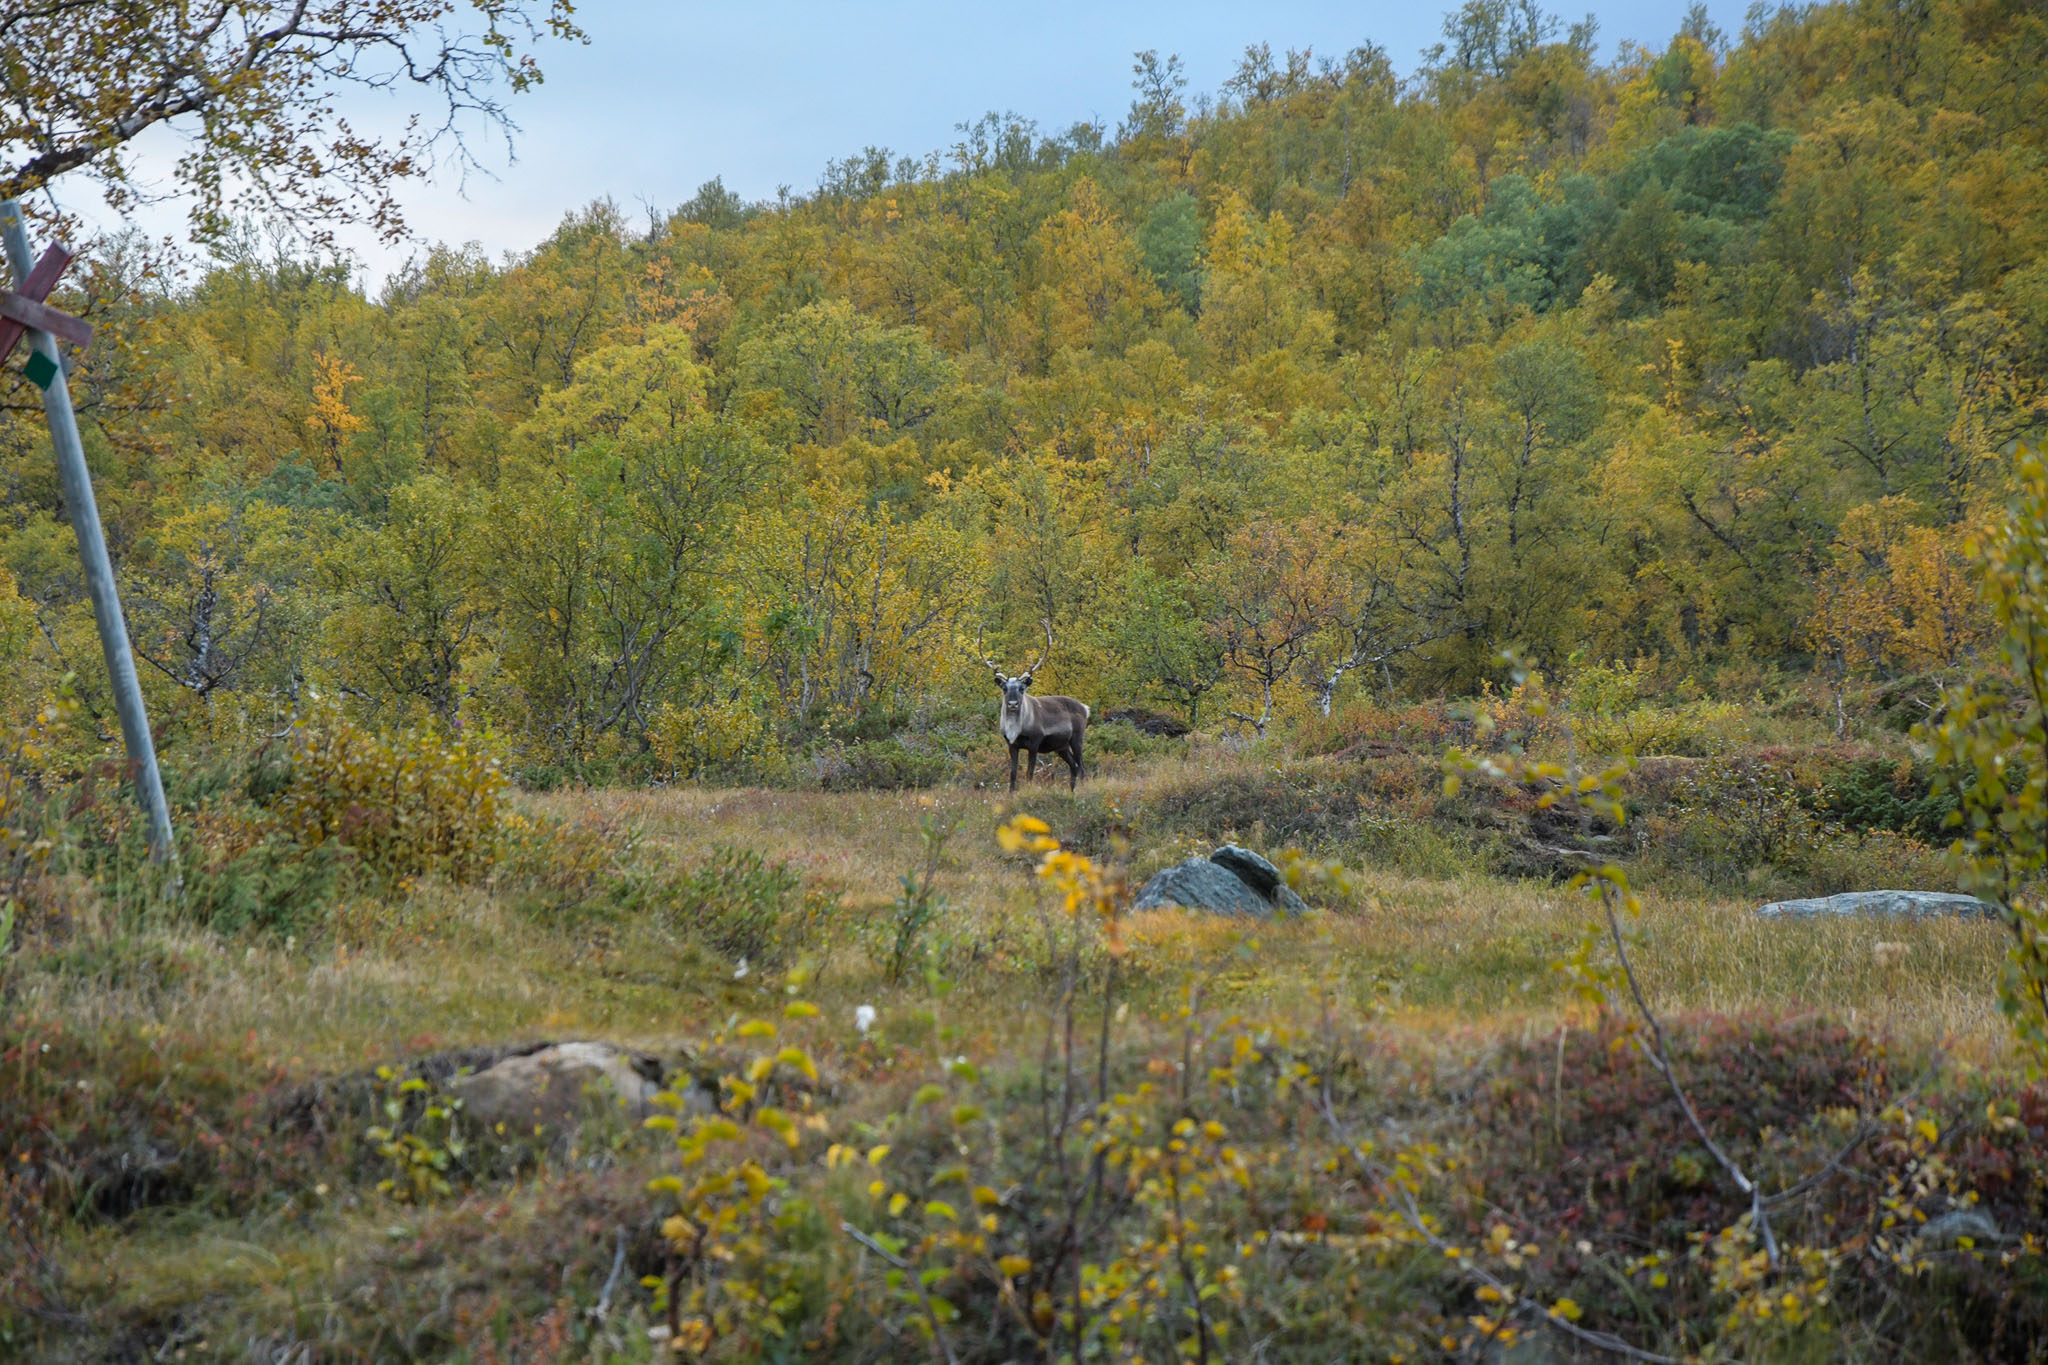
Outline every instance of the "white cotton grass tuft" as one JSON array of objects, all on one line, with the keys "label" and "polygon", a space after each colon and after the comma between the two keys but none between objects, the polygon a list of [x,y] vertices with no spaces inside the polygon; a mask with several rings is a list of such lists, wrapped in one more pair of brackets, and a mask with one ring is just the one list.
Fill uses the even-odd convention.
[{"label": "white cotton grass tuft", "polygon": [[743,956],[739,961],[733,975],[734,980],[744,979],[749,973],[750,967]]},{"label": "white cotton grass tuft", "polygon": [[871,1005],[863,1004],[856,1007],[854,1015],[856,1029],[863,1036],[868,1034],[877,1020],[877,1010]]}]

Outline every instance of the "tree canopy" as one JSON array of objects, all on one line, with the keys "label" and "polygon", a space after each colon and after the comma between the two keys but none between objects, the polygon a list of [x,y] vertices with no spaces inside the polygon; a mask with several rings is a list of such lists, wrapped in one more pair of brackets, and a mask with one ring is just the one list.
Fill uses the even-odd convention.
[{"label": "tree canopy", "polygon": [[[256,725],[315,689],[377,717],[488,725],[531,762],[687,764],[685,737],[719,726],[777,753],[987,701],[963,640],[1027,657],[1051,621],[1050,688],[1258,730],[1353,700],[1481,688],[1508,643],[1542,666],[1623,659],[1731,696],[1806,671],[1886,677],[1955,665],[1984,639],[1958,548],[2007,496],[2006,442],[2041,427],[2048,326],[2048,150],[2035,114],[2048,73],[2048,22],[2034,6],[1833,4],[1759,12],[1733,40],[1694,19],[1664,47],[1597,62],[1590,37],[1525,4],[1475,0],[1447,19],[1445,45],[1406,83],[1368,43],[1339,58],[1254,48],[1221,92],[1191,95],[1175,58],[1139,53],[1128,117],[1050,134],[1016,115],[988,115],[923,160],[871,147],[828,168],[815,194],[747,205],[716,182],[649,226],[604,203],[569,210],[550,238],[507,262],[436,246],[369,298],[319,253],[246,227],[218,233],[190,286],[167,293],[113,246],[97,252],[72,301],[108,328],[79,376],[110,533],[172,735]],[[73,671],[93,688],[89,633],[37,427],[14,408],[0,426],[1,560],[38,627],[6,635],[22,689]],[[450,6],[335,3],[362,46],[282,39],[262,82],[209,117],[307,120],[307,75],[381,53],[389,79],[426,77],[461,107],[471,74],[524,75],[510,42],[568,13],[478,4],[479,45],[414,61],[369,33],[378,22],[424,24]],[[136,69],[80,124],[17,79],[8,148],[85,148],[180,86]],[[299,156],[250,148],[276,200],[341,193]],[[195,7],[103,6],[126,24],[197,23]],[[268,6],[223,7],[213,61]],[[353,163],[382,187],[413,155],[394,147]],[[42,75],[94,59],[36,45]],[[60,24],[56,6],[0,23]]]},{"label": "tree canopy", "polygon": [[[395,187],[447,155],[466,163],[472,137],[509,127],[504,97],[542,79],[530,46],[542,36],[578,37],[566,0],[414,0],[0,0],[0,199],[22,196],[74,171],[96,178],[118,209],[139,196],[123,149],[159,123],[186,133],[187,150],[175,166],[175,181],[193,200],[193,223],[203,236],[225,232],[236,204],[284,216],[316,233],[339,222],[364,221],[393,240],[404,232]],[[428,104],[396,138],[373,137],[353,125],[333,104],[337,89],[350,86],[416,90]]]}]

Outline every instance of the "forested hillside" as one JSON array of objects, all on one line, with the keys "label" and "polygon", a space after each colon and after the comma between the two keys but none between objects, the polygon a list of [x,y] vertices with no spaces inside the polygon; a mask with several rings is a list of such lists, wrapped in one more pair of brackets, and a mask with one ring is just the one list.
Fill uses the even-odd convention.
[{"label": "forested hillside", "polygon": [[[1370,43],[1340,57],[1252,49],[1223,91],[1188,91],[1173,58],[1140,53],[1128,115],[1055,133],[992,113],[922,160],[870,149],[828,166],[815,193],[749,205],[713,183],[666,217],[589,205],[516,260],[437,246],[375,295],[259,224],[179,274],[130,241],[102,245],[80,307],[104,329],[75,383],[153,711],[169,745],[266,733],[318,693],[376,721],[493,730],[521,766],[626,776],[787,763],[843,736],[903,731],[991,699],[973,642],[1019,669],[1055,635],[1049,688],[1256,733],[1353,698],[1476,692],[1510,643],[1541,665],[1640,660],[1665,684],[1741,700],[1771,678],[1900,676],[1960,663],[1987,633],[1965,576],[1964,535],[2006,496],[2005,443],[2042,423],[2048,356],[2048,16],[2018,0],[1759,8],[1739,38],[1694,18],[1662,48],[1597,62],[1591,35],[1510,0],[1471,0],[1412,80]],[[0,423],[7,496],[0,661],[17,712],[77,673],[83,729],[111,735],[91,625],[34,394],[18,387]]]}]

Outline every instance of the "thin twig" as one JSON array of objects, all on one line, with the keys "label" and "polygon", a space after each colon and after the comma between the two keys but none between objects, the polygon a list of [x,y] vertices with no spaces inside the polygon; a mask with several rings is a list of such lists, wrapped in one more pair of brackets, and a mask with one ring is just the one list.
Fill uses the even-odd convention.
[{"label": "thin twig", "polygon": [[608,1314],[613,1296],[621,1277],[626,1259],[626,1234],[624,1226],[616,1228],[616,1247],[614,1260],[592,1316],[600,1321]]},{"label": "thin twig", "polygon": [[[1844,1163],[1882,1129],[1881,1125],[1866,1118],[1846,1142],[1825,1160],[1821,1167],[1788,1187],[1764,1198],[1766,1208],[1791,1201],[1813,1190],[1835,1175],[1870,1178],[1849,1169]],[[1910,1104],[1941,1073],[1940,1059],[1935,1061],[1907,1093],[1893,1101],[1892,1105]]]},{"label": "thin twig", "polygon": [[1648,1026],[1654,1043],[1654,1051],[1637,1038],[1638,1049],[1663,1076],[1692,1129],[1725,1173],[1750,1200],[1752,1222],[1764,1242],[1768,1265],[1775,1271],[1781,1257],[1760,1189],[1736,1161],[1725,1152],[1700,1119],[1669,1061],[1668,1047],[1661,1022],[1649,1007],[1627,953],[1624,939],[1614,906],[1616,893],[1611,883],[1601,883],[1601,901],[1617,956],[1638,1013]]},{"label": "thin twig", "polygon": [[904,1273],[908,1284],[913,1288],[925,1313],[933,1336],[934,1350],[949,1365],[957,1365],[957,1360],[949,1342],[945,1339],[937,1314],[917,1272],[911,1265],[882,1246],[870,1236],[847,1222],[841,1221],[840,1230],[862,1246],[873,1252],[894,1268]]},{"label": "thin twig", "polygon": [[1655,1365],[1680,1365],[1678,1358],[1645,1350],[1611,1334],[1581,1327],[1526,1296],[1466,1256],[1465,1252],[1448,1244],[1430,1228],[1410,1194],[1387,1169],[1361,1152],[1349,1137],[1337,1117],[1326,1079],[1321,1090],[1321,1107],[1335,1137],[1368,1182],[1390,1196],[1401,1218],[1426,1244],[1456,1264],[1465,1275],[1499,1295],[1511,1311],[1531,1315],[1560,1333],[1603,1351]]}]

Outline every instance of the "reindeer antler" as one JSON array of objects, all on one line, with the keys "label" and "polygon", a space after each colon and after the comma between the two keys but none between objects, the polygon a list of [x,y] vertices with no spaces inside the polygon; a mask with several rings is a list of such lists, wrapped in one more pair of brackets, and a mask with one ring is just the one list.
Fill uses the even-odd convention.
[{"label": "reindeer antler", "polygon": [[982,641],[982,630],[978,627],[975,645],[975,655],[1000,679],[1003,675],[1001,667],[992,660],[986,656]]},{"label": "reindeer antler", "polygon": [[1046,636],[1046,648],[1034,665],[1025,672],[1035,675],[1045,664],[1048,660],[1052,651],[1053,639],[1049,619],[1042,621]]}]

